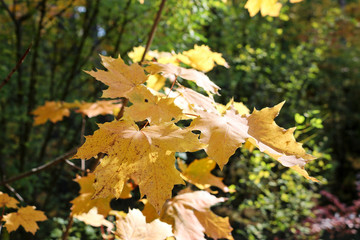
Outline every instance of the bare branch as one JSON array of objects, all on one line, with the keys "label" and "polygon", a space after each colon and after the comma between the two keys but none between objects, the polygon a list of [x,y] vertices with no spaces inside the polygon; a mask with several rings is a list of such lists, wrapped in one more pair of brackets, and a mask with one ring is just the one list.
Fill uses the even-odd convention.
[{"label": "bare branch", "polygon": [[152,27],[151,32],[150,30],[148,41],[145,48],[142,58],[140,62],[143,62],[145,58],[145,56],[149,49],[154,37],[157,26],[160,20],[161,14],[165,4],[166,0],[162,0],[161,5],[160,3],[159,9],[158,11]]},{"label": "bare branch", "polygon": [[0,85],[0,91],[1,89],[4,85],[8,83],[13,74],[20,66],[23,62],[25,58],[28,54],[32,46],[32,44],[30,44],[26,51],[23,55],[19,60],[15,67],[12,70],[9,74],[2,82]]},{"label": "bare branch", "polygon": [[17,176],[4,181],[0,182],[0,185],[4,185],[21,179],[37,173],[45,170],[50,167],[58,164],[64,161],[68,158],[76,153],[77,149],[77,147],[73,149],[64,154],[45,164],[38,167],[34,168],[29,171],[24,173]]}]

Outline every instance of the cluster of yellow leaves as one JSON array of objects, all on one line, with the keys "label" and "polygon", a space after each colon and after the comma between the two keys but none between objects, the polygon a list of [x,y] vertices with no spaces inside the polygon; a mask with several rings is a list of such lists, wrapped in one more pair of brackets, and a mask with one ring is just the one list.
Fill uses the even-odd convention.
[{"label": "cluster of yellow leaves", "polygon": [[[117,98],[122,97],[128,98],[132,105],[125,109],[126,116],[119,121],[108,122],[103,124],[99,124],[99,129],[91,136],[87,136],[85,144],[79,148],[75,158],[89,159],[100,153],[106,154],[95,171],[96,178],[94,198],[104,198],[111,196],[120,197],[125,183],[131,178],[138,184],[142,196],[146,195],[148,200],[159,213],[165,201],[170,198],[172,189],[175,184],[184,184],[181,176],[174,166],[176,152],[196,151],[204,148],[210,159],[214,160],[222,169],[232,154],[247,141],[261,150],[275,158],[285,166],[292,167],[305,177],[310,178],[303,168],[306,163],[314,158],[306,153],[301,144],[297,143],[293,135],[294,129],[285,130],[276,125],[274,118],[278,115],[283,103],[271,108],[265,108],[259,111],[255,109],[252,114],[248,114],[248,110],[242,103],[236,103],[232,100],[225,106],[216,103],[213,99],[211,93],[217,93],[216,88],[208,88],[215,85],[209,79],[197,81],[197,77],[204,73],[191,69],[195,73],[188,77],[187,70],[170,64],[150,63],[147,67],[143,68],[136,63],[129,66],[125,64],[121,58],[102,57],[103,64],[108,70],[92,71],[88,73],[110,87],[103,92],[103,97]],[[156,92],[143,85],[147,80],[148,76],[144,71],[151,73],[164,73],[164,76],[174,75],[187,79],[194,79],[195,83],[208,90],[208,97],[180,85],[173,89],[168,89],[167,96],[160,92]],[[178,119],[193,119],[189,128],[182,129],[174,124]],[[135,122],[146,120],[151,124],[140,129]],[[192,131],[199,130],[201,134],[199,139]],[[190,180],[189,176],[183,175],[184,179]]]},{"label": "cluster of yellow leaves", "polygon": [[[268,15],[274,17],[280,16],[279,15],[280,11],[282,7],[282,4],[276,0],[248,0],[245,6],[245,7],[249,12],[251,17],[255,16],[260,10],[262,16],[266,16]],[[291,3],[295,3],[300,2],[303,0],[290,0]]]},{"label": "cluster of yellow leaves", "polygon": [[118,103],[118,101],[114,100],[104,100],[102,101],[98,101],[93,103],[85,102],[77,102],[71,103],[51,101],[46,101],[44,105],[39,107],[32,112],[35,116],[34,121],[34,125],[40,125],[46,123],[48,120],[54,123],[61,121],[64,117],[68,117],[70,114],[70,110],[74,109],[77,113],[81,113],[81,114],[90,118],[99,115],[113,114],[121,108],[122,104]]},{"label": "cluster of yellow leaves", "polygon": [[12,208],[19,209],[15,212],[9,213],[3,216],[2,217],[1,221],[5,221],[4,227],[10,232],[15,231],[20,225],[28,232],[35,234],[38,228],[37,221],[43,221],[47,219],[46,215],[42,211],[36,210],[34,206],[20,207],[20,209],[17,205],[19,202],[15,199],[9,196],[8,194],[0,192],[0,208]]}]

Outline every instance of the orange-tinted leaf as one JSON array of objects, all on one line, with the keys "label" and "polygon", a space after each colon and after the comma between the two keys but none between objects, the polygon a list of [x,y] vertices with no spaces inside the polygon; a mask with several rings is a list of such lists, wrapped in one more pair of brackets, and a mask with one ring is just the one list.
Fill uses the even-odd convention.
[{"label": "orange-tinted leaf", "polygon": [[164,123],[160,125],[152,125],[139,130],[135,123],[127,118],[122,120],[99,124],[99,129],[91,136],[87,136],[84,145],[79,148],[76,157],[86,159],[91,158],[101,152],[109,155],[103,159],[95,170],[96,178],[95,189],[96,189],[94,197],[106,197],[112,194],[119,198],[123,189],[124,182],[131,178],[139,185],[141,196],[146,195],[148,200],[159,212],[165,200],[171,198],[171,190],[175,184],[183,184],[180,174],[175,168],[175,151],[197,151],[205,146],[198,141],[197,136],[190,131],[181,129],[172,123]]},{"label": "orange-tinted leaf", "polygon": [[99,115],[113,114],[115,110],[121,108],[122,104],[120,104],[116,101],[112,100],[113,101],[98,101],[93,103],[85,102],[78,104],[79,110],[75,111],[83,114],[90,118]]},{"label": "orange-tinted leaf", "polygon": [[145,218],[142,214],[140,210],[134,209],[129,211],[129,212],[125,218],[118,219],[116,222],[116,226],[117,228],[115,234],[118,237],[123,240],[155,240],[159,239],[160,240],[164,239],[173,235],[172,231],[171,226],[166,223],[162,222],[157,219],[150,223],[146,224]]},{"label": "orange-tinted leaf", "polygon": [[111,209],[110,202],[115,196],[111,195],[105,198],[91,199],[95,192],[95,189],[93,185],[95,180],[95,174],[91,173],[87,173],[89,174],[85,177],[77,176],[75,180],[81,187],[80,191],[80,195],[70,202],[74,205],[71,208],[73,215],[79,215],[84,213],[88,213],[92,208],[96,207],[98,213],[106,217]]},{"label": "orange-tinted leaf", "polygon": [[218,216],[211,212],[210,207],[213,205],[224,201],[224,198],[218,198],[204,191],[197,191],[190,193],[185,193],[177,196],[167,202],[164,206],[160,219],[161,220],[172,225],[174,234],[177,240],[198,240],[205,239],[204,233],[208,236],[215,239],[225,238],[228,239],[233,239],[231,235],[232,229],[228,221],[228,217],[224,218]]},{"label": "orange-tinted leaf", "polygon": [[109,57],[101,56],[103,66],[109,71],[100,70],[94,71],[85,71],[89,74],[94,77],[98,80],[109,86],[109,88],[103,91],[102,97],[107,98],[112,98],[127,97],[130,92],[139,85],[145,82],[147,78],[142,67],[135,63],[129,66],[124,63],[120,56],[116,59]]},{"label": "orange-tinted leaf", "polygon": [[130,115],[135,121],[139,121],[147,119],[151,123],[168,122],[172,120],[179,120],[182,115],[182,110],[174,104],[174,99],[166,97],[158,96],[153,94],[144,86],[139,86],[136,91],[129,94],[129,98],[133,105],[126,109],[126,113]]},{"label": "orange-tinted leaf", "polygon": [[167,76],[173,76],[174,80],[176,75],[184,79],[189,80],[195,82],[198,86],[203,88],[206,91],[210,92],[214,94],[218,94],[219,87],[208,78],[204,73],[197,71],[193,69],[188,69],[176,66],[172,64],[165,64],[154,62],[149,62],[149,66],[146,67],[145,70],[152,74],[163,73]]},{"label": "orange-tinted leaf", "polygon": [[17,212],[10,213],[4,216],[3,219],[5,221],[5,225],[3,225],[7,228],[8,232],[11,232],[17,229],[20,225],[24,227],[25,231],[30,232],[34,235],[38,228],[37,221],[43,221],[47,219],[47,218],[43,212],[38,210],[35,210],[35,207],[31,206],[26,206],[28,207],[23,207],[19,208]]},{"label": "orange-tinted leaf", "polygon": [[216,166],[216,162],[208,158],[198,160],[194,160],[188,167],[179,160],[179,166],[182,172],[182,177],[187,181],[193,184],[202,190],[210,188],[210,186],[215,186],[221,189],[222,191],[227,192],[229,191],[228,187],[222,182],[222,178],[212,175],[211,172]]},{"label": "orange-tinted leaf", "polygon": [[35,116],[34,123],[35,125],[39,125],[44,123],[48,120],[49,120],[54,123],[55,123],[62,120],[64,116],[69,116],[70,112],[68,108],[63,105],[64,104],[60,102],[50,101],[46,101],[44,105],[39,107],[32,112]]},{"label": "orange-tinted leaf", "polygon": [[149,202],[147,199],[141,199],[140,202],[142,202],[144,205],[144,209],[143,207],[142,213],[146,218],[146,222],[149,223],[158,218],[159,218],[159,216],[155,209]]},{"label": "orange-tinted leaf", "polygon": [[18,208],[17,205],[19,202],[14,198],[9,196],[8,194],[0,192],[0,208],[3,208],[4,206],[8,208]]},{"label": "orange-tinted leaf", "polygon": [[286,130],[278,126],[273,120],[278,114],[283,104],[281,103],[272,108],[265,108],[259,111],[255,109],[251,115],[247,116],[242,116],[232,109],[228,110],[222,117],[218,114],[205,112],[201,114],[199,118],[195,119],[192,123],[190,127],[201,131],[200,141],[209,146],[205,149],[210,158],[215,160],[221,168],[226,164],[229,158],[235,151],[239,147],[247,140],[259,148],[263,152],[267,153],[285,166],[290,167],[298,165],[300,168],[304,168],[305,164],[309,161],[314,159],[314,157],[306,153],[301,144],[297,143],[293,135],[294,128]]}]

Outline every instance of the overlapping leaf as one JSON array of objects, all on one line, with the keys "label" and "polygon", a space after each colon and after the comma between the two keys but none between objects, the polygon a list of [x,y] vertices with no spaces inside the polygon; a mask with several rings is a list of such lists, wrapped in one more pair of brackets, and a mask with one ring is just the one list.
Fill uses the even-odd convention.
[{"label": "overlapping leaf", "polygon": [[99,115],[114,114],[114,110],[121,108],[122,104],[120,104],[116,101],[112,100],[113,101],[97,101],[93,103],[87,102],[83,102],[78,104],[78,108],[77,112],[81,113],[85,115],[90,118]]},{"label": "overlapping leaf", "polygon": [[123,60],[119,57],[116,59],[110,57],[102,56],[101,55],[102,63],[107,70],[107,71],[102,70],[92,71],[85,71],[89,74],[94,77],[98,80],[109,86],[109,88],[103,91],[102,97],[107,98],[112,98],[127,97],[130,92],[139,85],[145,82],[147,78],[142,67],[135,63],[129,66],[125,64]]},{"label": "overlapping leaf", "polygon": [[123,240],[158,240],[156,239],[162,240],[168,237],[173,236],[171,225],[160,221],[157,219],[150,223],[146,223],[145,218],[139,209],[134,209],[129,211],[129,212],[125,218],[121,218],[116,221],[116,226],[117,228],[115,234],[118,237]]},{"label": "overlapping leaf", "polygon": [[126,109],[127,114],[128,114],[136,121],[141,121],[146,119],[153,123],[168,122],[172,120],[179,120],[182,115],[182,110],[173,103],[175,99],[161,96],[157,96],[153,94],[144,86],[139,86],[136,90],[129,94],[129,98],[130,98],[133,105]]},{"label": "overlapping leaf", "polygon": [[203,88],[204,90],[214,94],[218,94],[220,87],[218,86],[209,79],[204,73],[197,71],[193,69],[188,69],[176,66],[172,64],[165,64],[154,62],[149,62],[149,67],[148,65],[145,69],[146,71],[152,74],[162,73],[166,76],[173,76],[174,80],[176,78],[174,76],[178,76],[184,79],[189,80],[195,82],[198,86]]},{"label": "overlapping leaf", "polygon": [[215,67],[215,63],[219,65],[221,65],[225,67],[229,67],[227,63],[224,58],[223,58],[221,53],[213,52],[211,51],[209,47],[205,45],[201,45],[201,46],[196,45],[195,44],[194,49],[189,50],[177,55],[177,58],[184,63],[189,65],[195,69],[205,72],[207,72],[211,70]]},{"label": "overlapping leaf", "polygon": [[93,173],[89,173],[86,177],[77,176],[75,180],[81,187],[80,191],[80,195],[70,202],[73,204],[71,209],[73,214],[76,215],[87,213],[93,208],[96,207],[98,213],[104,215],[102,216],[107,216],[111,209],[110,202],[115,196],[111,195],[105,198],[91,199],[95,191],[93,184],[95,180],[95,176]]},{"label": "overlapping leaf", "polygon": [[196,191],[196,192],[181,194],[168,201],[164,206],[160,219],[160,220],[168,223],[172,225],[174,234],[177,240],[199,240],[203,239],[205,240],[204,233],[208,236],[214,239],[233,239],[231,233],[232,229],[229,223],[228,217],[224,218],[216,215],[210,210],[210,206],[224,201],[224,198],[217,198],[209,193],[204,191]]},{"label": "overlapping leaf", "polygon": [[[206,151],[210,158],[214,159],[218,163],[221,169],[226,164],[229,158],[235,151],[239,147],[248,139],[262,151],[270,155],[287,167],[298,166],[302,170],[307,162],[314,159],[314,157],[306,153],[299,142],[298,144],[293,135],[294,129],[286,130],[275,124],[274,119],[278,114],[283,104],[281,103],[272,108],[265,108],[259,111],[255,109],[251,115],[247,116],[242,116],[232,109],[228,110],[223,116],[214,113],[204,112],[196,119],[192,123],[190,127],[192,129],[200,130],[201,134],[200,141],[204,143],[208,144]],[[301,174],[306,177],[305,172],[297,171]]]},{"label": "overlapping leaf", "polygon": [[187,166],[182,161],[178,161],[180,170],[182,171],[181,176],[187,181],[193,184],[202,190],[211,188],[209,186],[215,186],[221,189],[222,191],[227,192],[229,191],[228,187],[222,182],[222,178],[212,175],[211,172],[216,166],[216,162],[208,158],[203,158],[205,159],[195,160]]},{"label": "overlapping leaf", "polygon": [[95,189],[96,189],[94,197],[106,197],[112,194],[119,198],[123,190],[124,183],[128,178],[132,178],[139,186],[142,195],[146,195],[148,200],[159,212],[165,200],[171,198],[171,191],[174,185],[184,183],[174,165],[175,159],[174,155],[176,151],[195,151],[205,147],[198,140],[196,135],[189,131],[181,129],[172,123],[163,123],[160,125],[152,125],[139,130],[137,126],[131,120],[123,119],[124,120],[111,122],[103,124],[99,124],[99,129],[91,136],[86,137],[86,141],[84,145],[79,148],[75,157],[88,159],[96,155],[101,152],[109,155],[103,159],[100,164],[95,170],[96,178]]}]

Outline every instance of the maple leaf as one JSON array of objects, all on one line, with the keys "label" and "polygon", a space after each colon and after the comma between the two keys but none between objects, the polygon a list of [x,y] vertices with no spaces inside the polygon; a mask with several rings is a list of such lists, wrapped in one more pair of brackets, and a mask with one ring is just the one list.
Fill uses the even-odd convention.
[{"label": "maple leaf", "polygon": [[260,10],[263,17],[267,15],[275,17],[279,16],[280,11],[282,7],[282,4],[278,2],[276,1],[278,0],[248,0],[245,6],[246,10],[247,8],[249,12],[251,17],[255,16]]},{"label": "maple leaf", "polygon": [[105,198],[91,199],[95,192],[95,188],[94,188],[93,184],[95,180],[95,174],[91,173],[87,173],[89,174],[85,177],[77,176],[75,180],[81,187],[80,191],[80,195],[71,201],[73,205],[71,209],[74,215],[79,215],[84,213],[88,213],[92,208],[96,207],[98,212],[104,216],[107,216],[110,211],[111,211],[110,202],[115,196],[111,195]]},{"label": "maple leaf", "polygon": [[154,62],[148,62],[149,66],[145,67],[146,71],[152,74],[163,73],[167,77],[171,76],[170,77],[174,79],[176,75],[184,79],[189,80],[195,82],[198,86],[203,88],[204,90],[214,94],[218,94],[218,90],[220,90],[220,87],[218,86],[209,79],[204,73],[197,71],[193,69],[188,69],[176,66],[172,64],[165,64]]},{"label": "maple leaf", "polygon": [[113,100],[109,101],[98,101],[93,103],[85,102],[80,103],[76,106],[80,108],[75,111],[83,114],[90,118],[95,116],[100,115],[114,114],[114,110],[121,108],[122,104],[119,104],[117,100]]},{"label": "maple leaf", "polygon": [[193,49],[186,51],[185,51],[181,54],[177,55],[177,58],[184,63],[191,66],[192,68],[205,72],[207,72],[211,70],[215,67],[215,63],[216,63],[223,66],[228,68],[229,67],[227,63],[223,57],[222,59],[222,54],[216,52],[212,52],[209,47],[205,45],[200,45],[202,46],[195,45]]},{"label": "maple leaf", "polygon": [[[137,46],[139,47],[134,47],[132,51],[128,53],[129,58],[135,63],[141,61],[143,54],[145,50],[145,47],[141,46]],[[148,54],[150,53],[148,52],[147,52],[145,56],[145,60],[151,60],[154,58]]]},{"label": "maple leaf", "polygon": [[95,207],[94,206],[91,210],[86,213],[78,214],[80,215],[75,215],[74,217],[82,221],[86,224],[96,227],[105,226],[110,229],[112,229],[114,228],[114,224],[109,221],[105,219],[103,214],[99,214],[97,208]]},{"label": "maple leaf", "polygon": [[168,95],[175,98],[175,102],[179,107],[189,111],[190,109],[190,113],[193,112],[199,114],[203,112],[203,111],[212,112],[217,112],[215,105],[216,105],[215,100],[214,102],[213,98],[207,97],[189,88],[184,87],[180,85],[176,90],[175,93],[179,93],[177,97],[173,92]]},{"label": "maple leaf", "polygon": [[182,115],[182,110],[174,104],[174,99],[172,98],[157,96],[153,94],[144,86],[139,86],[136,91],[130,92],[129,98],[133,105],[129,107],[126,111],[135,121],[139,121],[147,119],[152,123],[156,123],[165,122],[171,121],[172,119],[179,120]]},{"label": "maple leaf", "polygon": [[174,234],[177,240],[199,240],[203,239],[205,240],[204,233],[208,236],[214,239],[222,239],[220,238],[233,239],[231,233],[232,229],[229,223],[228,217],[223,218],[214,214],[209,208],[213,205],[225,201],[225,198],[217,198],[209,193],[204,191],[198,191],[190,193],[185,193],[177,196],[170,200],[165,204],[161,215],[160,220],[172,225]]},{"label": "maple leaf", "polygon": [[63,105],[64,104],[60,102],[50,101],[46,101],[44,105],[39,107],[32,112],[35,116],[34,121],[34,125],[39,125],[44,123],[48,120],[49,120],[54,123],[55,123],[62,120],[64,116],[69,116],[70,112],[68,108]]},{"label": "maple leaf", "polygon": [[182,171],[181,175],[183,179],[193,184],[202,190],[211,188],[209,186],[215,186],[219,188],[225,192],[229,192],[228,187],[222,182],[222,178],[212,175],[211,172],[216,166],[216,162],[208,158],[204,158],[199,160],[196,159],[191,163],[187,167],[182,161],[178,161],[180,170]]},{"label": "maple leaf", "polygon": [[146,86],[157,91],[161,90],[164,86],[166,81],[166,78],[163,76],[159,74],[154,74],[156,75],[150,75],[148,78],[147,83],[146,81]]},{"label": "maple leaf", "polygon": [[107,98],[112,98],[127,97],[130,92],[139,85],[145,82],[147,78],[142,67],[135,63],[129,66],[124,63],[120,56],[116,59],[109,57],[101,56],[102,64],[106,67],[108,71],[101,70],[93,71],[84,71],[94,77],[98,80],[109,86],[109,88],[103,91],[102,97]]},{"label": "maple leaf", "polygon": [[302,1],[304,0],[290,0],[290,3],[297,3]]},{"label": "maple leaf", "polygon": [[15,198],[11,197],[7,194],[2,192],[0,192],[0,208],[3,208],[5,206],[8,208],[18,208],[17,205],[19,203]]},{"label": "maple leaf", "polygon": [[[288,167],[299,166],[302,170],[308,161],[315,159],[314,157],[306,153],[301,144],[297,143],[293,135],[294,128],[286,130],[278,126],[274,121],[284,103],[284,102],[272,108],[265,108],[259,111],[255,109],[251,115],[247,116],[241,116],[233,109],[228,110],[223,116],[209,112],[203,112],[199,118],[194,119],[189,128],[201,131],[200,141],[208,145],[205,150],[210,158],[215,160],[219,165],[221,169],[227,162],[230,156],[234,154],[236,149],[242,145],[247,139],[262,151],[268,154],[277,160],[283,165]],[[306,177],[305,172],[297,171]]]},{"label": "maple leaf", "polygon": [[152,222],[147,224],[143,215],[140,210],[134,209],[129,211],[125,218],[118,219],[116,222],[116,226],[117,228],[115,234],[118,237],[123,240],[147,240],[164,239],[168,237],[173,236],[171,225],[160,221],[157,219]]},{"label": "maple leaf", "polygon": [[26,206],[28,207],[23,207],[19,208],[17,212],[10,213],[3,216],[3,220],[5,221],[5,225],[3,225],[7,228],[8,232],[11,232],[17,229],[20,225],[24,227],[25,231],[30,232],[34,235],[38,228],[37,221],[43,221],[47,219],[46,215],[41,211],[37,210],[36,211],[34,206]]},{"label": "maple leaf", "polygon": [[227,109],[228,111],[230,108],[234,108],[238,113],[238,114],[243,115],[250,114],[250,110],[241,102],[235,102],[233,98],[225,105],[225,106],[221,104],[216,104],[216,108],[221,115],[225,114]]},{"label": "maple leaf", "polygon": [[171,190],[175,184],[184,184],[179,172],[175,168],[175,152],[195,151],[205,147],[198,140],[197,136],[190,131],[181,129],[172,123],[163,123],[160,125],[152,125],[139,130],[138,126],[131,120],[124,118],[122,120],[99,124],[99,129],[91,136],[86,136],[86,142],[79,148],[75,158],[89,159],[101,152],[109,155],[102,159],[100,163],[94,172],[96,175],[95,192],[94,197],[106,197],[112,194],[119,198],[123,188],[124,183],[128,178],[132,178],[139,185],[140,191],[142,196],[146,195],[148,200],[159,212],[165,200],[171,198]]}]

